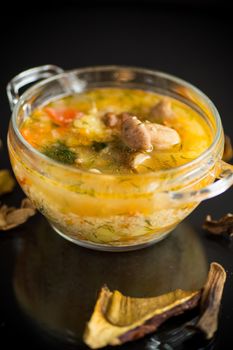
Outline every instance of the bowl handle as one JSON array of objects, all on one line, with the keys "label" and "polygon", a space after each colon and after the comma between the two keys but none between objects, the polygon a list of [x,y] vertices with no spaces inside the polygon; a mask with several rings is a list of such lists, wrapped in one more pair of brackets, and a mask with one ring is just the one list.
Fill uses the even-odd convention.
[{"label": "bowl handle", "polygon": [[214,197],[224,192],[233,185],[233,165],[228,164],[221,160],[217,163],[219,163],[220,173],[218,176],[219,179],[213,183],[199,190],[195,190],[186,192],[184,192],[181,190],[169,192],[170,195],[172,200],[175,200],[181,202],[200,202],[207,199]]},{"label": "bowl handle", "polygon": [[7,92],[9,103],[12,111],[18,101],[20,96],[19,93],[19,89],[25,86],[38,80],[41,80],[64,72],[65,71],[61,68],[57,66],[53,65],[45,65],[37,67],[22,72],[14,77],[8,84],[7,87]]}]

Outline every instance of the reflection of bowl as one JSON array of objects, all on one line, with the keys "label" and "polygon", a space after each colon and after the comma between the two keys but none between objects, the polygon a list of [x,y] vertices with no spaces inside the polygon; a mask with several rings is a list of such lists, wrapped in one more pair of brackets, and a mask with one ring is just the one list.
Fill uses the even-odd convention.
[{"label": "reflection of bowl", "polygon": [[[201,92],[189,84],[166,74],[135,68],[113,67],[102,67],[82,69],[63,73],[61,69],[53,66],[43,66],[22,73],[11,81],[8,87],[8,93],[13,110],[12,120],[10,125],[8,141],[10,157],[15,174],[21,186],[37,207],[48,219],[57,232],[76,243],[88,247],[106,250],[129,250],[144,246],[152,242],[160,240],[191,212],[202,200],[218,194],[227,189],[233,183],[233,173],[230,167],[221,161],[224,140],[220,118],[217,111],[209,99]],[[88,173],[56,162],[43,155],[29,145],[19,132],[19,128],[25,118],[29,116],[33,109],[48,102],[49,100],[79,92],[91,88],[104,86],[146,89],[172,96],[199,112],[202,117],[206,119],[212,131],[213,139],[212,146],[196,159],[184,165],[171,169],[146,174],[112,175]],[[56,74],[55,76],[36,84],[26,91],[18,101],[18,89],[27,83]],[[221,180],[213,184],[215,178],[220,176]]]},{"label": "reflection of bowl", "polygon": [[92,312],[98,290],[106,283],[110,289],[118,289],[126,295],[141,297],[155,296],[179,288],[191,290],[200,288],[204,283],[208,270],[208,265],[197,234],[188,226],[182,224],[174,232],[169,239],[149,248],[125,254],[117,253],[108,253],[88,251],[73,245],[54,234],[46,221],[42,220],[35,226],[36,232],[32,236],[31,232],[23,236],[15,266],[14,285],[16,297],[22,309],[44,329],[60,338],[66,338],[81,339],[84,327]]}]

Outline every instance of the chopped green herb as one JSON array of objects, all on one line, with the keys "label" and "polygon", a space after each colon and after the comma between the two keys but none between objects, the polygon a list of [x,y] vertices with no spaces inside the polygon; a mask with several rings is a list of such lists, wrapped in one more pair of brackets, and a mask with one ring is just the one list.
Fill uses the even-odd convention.
[{"label": "chopped green herb", "polygon": [[149,219],[145,219],[145,221],[149,226],[153,226],[152,225]]},{"label": "chopped green herb", "polygon": [[105,225],[101,225],[97,227],[97,230],[102,230],[109,231],[111,233],[115,233],[115,229],[109,224],[103,224]]},{"label": "chopped green herb", "polygon": [[47,156],[51,158],[64,164],[73,164],[76,158],[76,153],[72,151],[62,142],[58,142],[56,143],[51,145],[44,148],[43,153]]},{"label": "chopped green herb", "polygon": [[144,226],[144,229],[148,231],[149,232],[150,232],[154,229],[152,227]]},{"label": "chopped green herb", "polygon": [[94,224],[94,223],[88,220],[83,220],[84,222],[88,224],[93,226]]},{"label": "chopped green herb", "polygon": [[183,156],[182,154],[180,157],[180,158],[186,160],[193,160],[193,158]]},{"label": "chopped green herb", "polygon": [[170,156],[172,161],[173,161],[174,165],[178,164],[177,163],[177,161],[174,155],[172,155]]},{"label": "chopped green herb", "polygon": [[141,167],[143,167],[148,170],[153,172],[154,170],[154,169],[150,167],[143,164],[141,164]]}]

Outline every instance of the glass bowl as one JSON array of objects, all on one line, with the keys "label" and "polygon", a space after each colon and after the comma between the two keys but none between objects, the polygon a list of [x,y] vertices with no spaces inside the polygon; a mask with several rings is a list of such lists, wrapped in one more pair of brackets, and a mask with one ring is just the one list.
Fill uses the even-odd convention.
[{"label": "glass bowl", "polygon": [[[211,101],[199,90],[185,81],[164,73],[139,68],[114,66],[90,67],[64,72],[61,68],[51,65],[47,65],[28,70],[18,75],[8,84],[7,89],[12,115],[8,135],[8,146],[12,167],[19,184],[38,209],[48,220],[56,232],[65,238],[82,246],[98,250],[119,251],[131,250],[141,248],[163,239],[202,201],[223,192],[233,184],[233,167],[221,160],[224,146],[224,136],[220,118],[217,110]],[[144,89],[175,98],[196,110],[208,123],[212,131],[213,139],[211,146],[197,158],[181,166],[170,169],[144,174],[112,175],[92,173],[61,164],[45,156],[35,149],[24,139],[19,130],[22,123],[34,109],[58,98],[82,92],[97,87],[112,87]],[[30,83],[35,83],[28,89],[19,98],[19,90]]]}]

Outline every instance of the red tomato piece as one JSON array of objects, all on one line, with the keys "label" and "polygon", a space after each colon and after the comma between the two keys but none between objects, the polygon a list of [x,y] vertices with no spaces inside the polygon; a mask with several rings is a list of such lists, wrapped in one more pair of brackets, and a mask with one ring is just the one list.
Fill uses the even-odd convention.
[{"label": "red tomato piece", "polygon": [[69,124],[76,118],[81,118],[83,115],[83,113],[76,110],[76,109],[69,107],[71,108],[61,108],[57,109],[49,107],[47,107],[43,110],[46,112],[53,122],[61,126],[65,126]]}]

